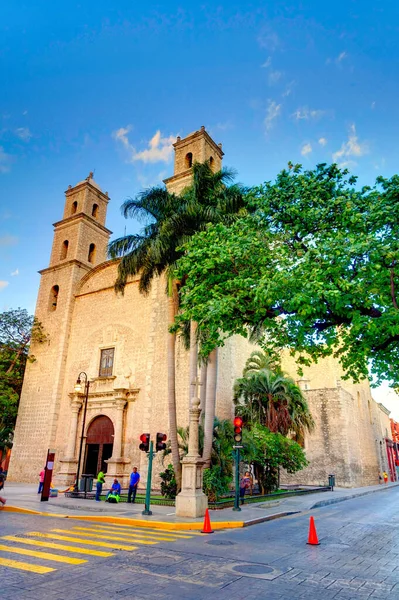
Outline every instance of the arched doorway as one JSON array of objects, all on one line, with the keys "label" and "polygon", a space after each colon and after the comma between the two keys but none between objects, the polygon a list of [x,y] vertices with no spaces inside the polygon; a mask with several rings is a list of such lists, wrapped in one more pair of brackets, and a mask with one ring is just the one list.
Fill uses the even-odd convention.
[{"label": "arched doorway", "polygon": [[95,418],[91,423],[87,431],[84,467],[84,473],[96,476],[100,470],[107,472],[107,464],[105,461],[111,458],[113,450],[114,432],[113,422],[106,416],[102,415]]}]

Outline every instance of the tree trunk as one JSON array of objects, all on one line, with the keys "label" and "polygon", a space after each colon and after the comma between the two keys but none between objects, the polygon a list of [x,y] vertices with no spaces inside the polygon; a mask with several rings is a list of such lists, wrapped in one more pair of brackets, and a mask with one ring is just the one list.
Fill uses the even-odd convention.
[{"label": "tree trunk", "polygon": [[[178,492],[181,487],[181,468],[178,441],[177,430],[176,400],[175,381],[175,356],[176,334],[168,333],[167,355],[168,373],[168,399],[169,421],[169,433],[171,445],[172,459],[177,484]],[[169,326],[173,324],[175,316],[177,312],[177,292],[175,283],[171,281],[169,285],[168,306],[168,316]]]},{"label": "tree trunk", "polygon": [[22,355],[24,348],[20,348],[16,353],[16,354],[7,371],[6,372],[7,375],[12,373],[13,370],[20,356]]},{"label": "tree trunk", "polygon": [[201,382],[200,395],[200,401],[201,417],[202,421],[201,421],[203,424],[203,418],[205,414],[206,395],[207,377],[207,363],[203,363],[201,367],[200,384]]},{"label": "tree trunk", "polygon": [[189,369],[189,408],[191,408],[192,403],[192,399],[196,392],[196,388],[195,384],[197,376],[198,370],[198,356],[197,333],[197,323],[191,320],[190,325],[190,346]]},{"label": "tree trunk", "polygon": [[218,361],[218,350],[216,347],[209,355],[207,370],[206,402],[205,407],[204,438],[204,448],[203,453],[204,467],[207,468],[210,466],[212,449],[214,423],[216,398],[217,377]]}]

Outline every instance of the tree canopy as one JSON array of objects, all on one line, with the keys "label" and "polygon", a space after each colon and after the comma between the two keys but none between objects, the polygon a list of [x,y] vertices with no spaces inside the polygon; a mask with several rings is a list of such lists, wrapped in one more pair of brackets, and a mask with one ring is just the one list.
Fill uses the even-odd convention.
[{"label": "tree canopy", "polygon": [[[26,363],[28,359],[29,348],[32,339],[39,342],[43,342],[46,338],[41,326],[34,317],[29,315],[25,309],[18,308],[0,313],[0,428],[3,432],[2,438],[13,430],[15,423]],[[35,360],[31,354],[29,360]]]},{"label": "tree canopy", "polygon": [[299,366],[332,354],[339,360],[347,376],[356,381],[373,373],[376,381],[387,380],[393,385],[399,385],[399,312],[398,307],[399,263],[399,175],[388,179],[378,177],[375,186],[359,188],[347,170],[334,165],[320,164],[313,170],[303,171],[300,165],[289,164],[289,168],[280,172],[276,179],[250,191],[248,201],[253,209],[231,224],[217,223],[194,236],[184,247],[185,252],[178,264],[177,276],[185,276],[179,323],[192,319],[208,332],[202,350],[205,354],[232,334],[256,334],[262,347],[273,357],[286,347],[295,355]]}]

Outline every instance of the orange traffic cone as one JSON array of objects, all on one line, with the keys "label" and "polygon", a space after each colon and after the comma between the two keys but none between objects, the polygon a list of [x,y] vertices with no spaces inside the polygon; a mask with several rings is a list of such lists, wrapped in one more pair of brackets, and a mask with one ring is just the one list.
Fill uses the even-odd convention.
[{"label": "orange traffic cone", "polygon": [[315,525],[313,516],[311,516],[310,519],[309,534],[307,544],[312,545],[319,545],[319,543]]},{"label": "orange traffic cone", "polygon": [[213,533],[213,530],[211,528],[211,524],[209,515],[209,511],[210,510],[206,509],[202,533],[204,533],[208,534]]}]

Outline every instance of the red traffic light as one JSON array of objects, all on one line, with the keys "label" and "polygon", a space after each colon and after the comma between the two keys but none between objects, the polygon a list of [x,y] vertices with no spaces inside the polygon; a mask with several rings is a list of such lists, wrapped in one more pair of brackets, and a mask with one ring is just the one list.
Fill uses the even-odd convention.
[{"label": "red traffic light", "polygon": [[140,435],[140,441],[143,442],[139,445],[139,449],[142,451],[147,452],[149,451],[150,438],[150,434],[148,433],[144,433]]},{"label": "red traffic light", "polygon": [[243,420],[240,416],[236,416],[233,421],[234,431],[234,441],[239,444],[242,440],[242,432]]},{"label": "red traffic light", "polygon": [[243,423],[243,419],[240,417],[235,417],[233,423],[234,427],[239,427],[241,428]]},{"label": "red traffic light", "polygon": [[162,451],[166,449],[166,445],[167,435],[163,433],[157,433],[156,438],[156,451]]}]

